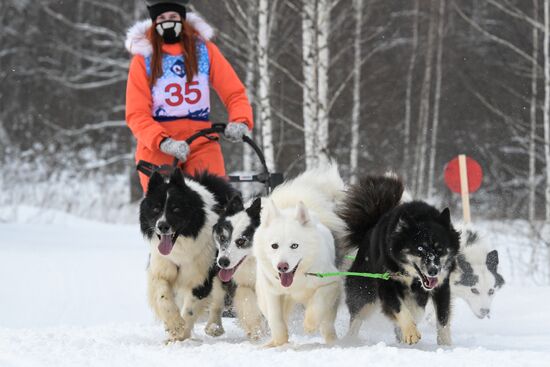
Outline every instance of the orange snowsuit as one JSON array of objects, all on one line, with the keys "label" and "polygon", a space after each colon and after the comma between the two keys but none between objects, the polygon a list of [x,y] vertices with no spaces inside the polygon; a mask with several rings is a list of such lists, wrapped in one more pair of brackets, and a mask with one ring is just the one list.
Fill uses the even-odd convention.
[{"label": "orange snowsuit", "polygon": [[[229,63],[213,43],[202,39],[203,53],[207,52],[202,61],[209,60],[209,65],[198,65],[208,71],[208,75],[198,79],[195,75],[194,82],[188,85],[185,77],[171,79],[171,84],[155,89],[160,83],[160,78],[152,89],[148,81],[148,58],[142,54],[135,53],[130,64],[126,96],[126,122],[137,140],[136,161],[143,160],[157,165],[172,164],[174,158],[163,153],[159,147],[163,139],[168,137],[177,140],[185,140],[197,131],[211,127],[207,114],[202,113],[210,108],[209,91],[210,86],[216,91],[226,108],[231,122],[244,122],[251,130],[253,126],[252,110],[244,86]],[[199,138],[191,144],[189,156],[183,167],[186,172],[192,174],[196,171],[204,170],[225,177],[225,167],[220,145],[218,141]],[[190,110],[193,104],[186,104],[190,115],[183,118],[171,118],[166,116],[165,111],[179,104],[185,105],[185,102],[196,103],[206,107],[192,114]],[[162,48],[164,56],[176,60],[182,57],[182,48],[179,44],[164,44]],[[146,192],[149,178],[140,172],[140,181],[144,192]],[[185,73],[180,69],[175,68],[178,73]],[[168,73],[163,62],[164,74]],[[164,106],[156,106],[158,100]],[[140,28],[146,29],[143,23]],[[137,42],[144,42],[143,38]]]}]

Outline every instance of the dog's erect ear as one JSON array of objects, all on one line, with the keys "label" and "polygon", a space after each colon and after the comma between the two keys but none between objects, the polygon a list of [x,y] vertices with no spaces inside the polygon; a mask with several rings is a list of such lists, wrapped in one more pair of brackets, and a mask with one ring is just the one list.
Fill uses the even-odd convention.
[{"label": "dog's erect ear", "polygon": [[450,212],[449,208],[446,208],[440,213],[439,218],[439,219],[443,225],[444,224],[446,227],[450,227],[451,225],[451,221]]},{"label": "dog's erect ear", "polygon": [[269,225],[273,220],[277,218],[281,215],[279,210],[271,199],[267,199],[266,201],[264,210],[261,211],[261,223],[264,225]]},{"label": "dog's erect ear", "polygon": [[230,215],[235,214],[244,210],[244,206],[241,195],[237,194],[236,194],[229,200],[224,211]]},{"label": "dog's erect ear", "polygon": [[159,173],[154,171],[150,178],[148,185],[146,196],[148,196],[152,194],[157,188],[163,184],[164,184],[164,180],[163,176]]},{"label": "dog's erect ear", "polygon": [[496,271],[499,263],[498,252],[497,250],[493,250],[487,254],[486,260],[486,264],[489,270],[494,271],[492,270]]},{"label": "dog's erect ear", "polygon": [[254,219],[259,220],[262,209],[262,201],[259,197],[255,199],[250,207],[246,209],[246,213],[247,213],[249,217]]},{"label": "dog's erect ear", "polygon": [[300,224],[304,226],[311,222],[311,218],[308,209],[302,201],[300,201],[297,206],[296,209],[297,210],[296,215],[296,219]]},{"label": "dog's erect ear", "polygon": [[[478,233],[473,231],[469,229],[467,229],[465,235],[466,235],[465,244],[467,246],[471,246],[477,243],[479,237]],[[497,256],[497,263],[498,261],[498,254]],[[465,233],[461,234],[464,235],[464,234]]]},{"label": "dog's erect ear", "polygon": [[182,173],[180,169],[176,168],[173,172],[170,178],[170,184],[174,185],[178,187],[184,187],[186,186],[184,178]]},{"label": "dog's erect ear", "polygon": [[498,254],[498,250],[493,250],[487,254],[486,263],[488,270],[494,275],[495,279],[495,288],[499,288],[503,286],[505,282],[503,277],[497,272],[499,261]]}]

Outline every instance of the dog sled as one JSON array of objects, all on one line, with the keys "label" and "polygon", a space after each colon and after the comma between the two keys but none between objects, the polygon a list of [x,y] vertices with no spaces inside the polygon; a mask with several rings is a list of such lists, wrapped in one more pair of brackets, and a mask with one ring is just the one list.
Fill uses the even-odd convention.
[{"label": "dog sled", "polygon": [[[264,187],[266,194],[270,193],[273,189],[282,183],[284,179],[283,174],[271,172],[267,166],[263,152],[255,142],[249,136],[243,136],[243,142],[249,145],[255,153],[259,160],[262,166],[262,172],[245,175],[229,175],[228,178],[231,183],[261,183]],[[168,178],[175,169],[181,169],[179,160],[175,157],[172,165],[164,165],[158,166],[152,163],[142,160],[137,163],[137,170],[150,177],[155,171]],[[191,147],[191,143],[200,138],[207,139],[214,139],[213,134],[223,134],[227,125],[223,123],[213,123],[211,127],[197,132],[186,140],[187,144]]]}]

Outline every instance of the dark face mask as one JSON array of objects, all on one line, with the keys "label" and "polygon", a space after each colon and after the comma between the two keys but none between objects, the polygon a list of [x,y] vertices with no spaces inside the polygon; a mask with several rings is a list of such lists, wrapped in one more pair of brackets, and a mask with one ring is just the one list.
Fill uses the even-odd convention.
[{"label": "dark face mask", "polygon": [[159,23],[157,23],[155,28],[157,32],[163,39],[166,44],[173,44],[179,42],[181,38],[181,34],[183,25],[180,21],[166,21]]}]

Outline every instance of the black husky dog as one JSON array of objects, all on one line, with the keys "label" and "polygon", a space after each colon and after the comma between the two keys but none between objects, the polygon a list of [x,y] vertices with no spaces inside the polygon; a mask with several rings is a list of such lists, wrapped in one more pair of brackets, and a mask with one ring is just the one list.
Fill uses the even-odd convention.
[{"label": "black husky dog", "polygon": [[150,263],[148,267],[148,294],[149,302],[157,317],[162,320],[169,336],[168,341],[184,340],[190,337],[195,321],[207,307],[210,312],[206,328],[207,335],[217,336],[222,334],[221,313],[224,306],[224,291],[220,282],[215,276],[219,269],[216,265],[216,247],[212,238],[212,229],[228,199],[238,194],[224,179],[207,173],[201,173],[191,177],[184,176],[178,168],[167,182],[160,174],[154,173],[151,177],[146,195],[140,205],[140,215],[141,231],[150,244]]},{"label": "black husky dog", "polygon": [[347,277],[345,286],[346,290],[346,302],[351,316],[349,336],[356,336],[362,323],[375,309],[375,304],[379,299],[384,314],[395,323],[396,336],[402,343],[415,344],[420,340],[421,336],[415,324],[423,314],[429,298],[433,301],[437,316],[437,324],[438,344],[451,345],[450,326],[450,293],[449,276],[455,265],[455,258],[459,249],[459,234],[452,226],[448,208],[440,212],[424,202],[416,201],[399,204],[404,190],[401,180],[395,177],[381,176],[368,176],[350,188],[340,215],[348,224],[347,250],[359,249],[350,271],[377,273],[391,272],[392,277],[389,281],[359,277]]}]

